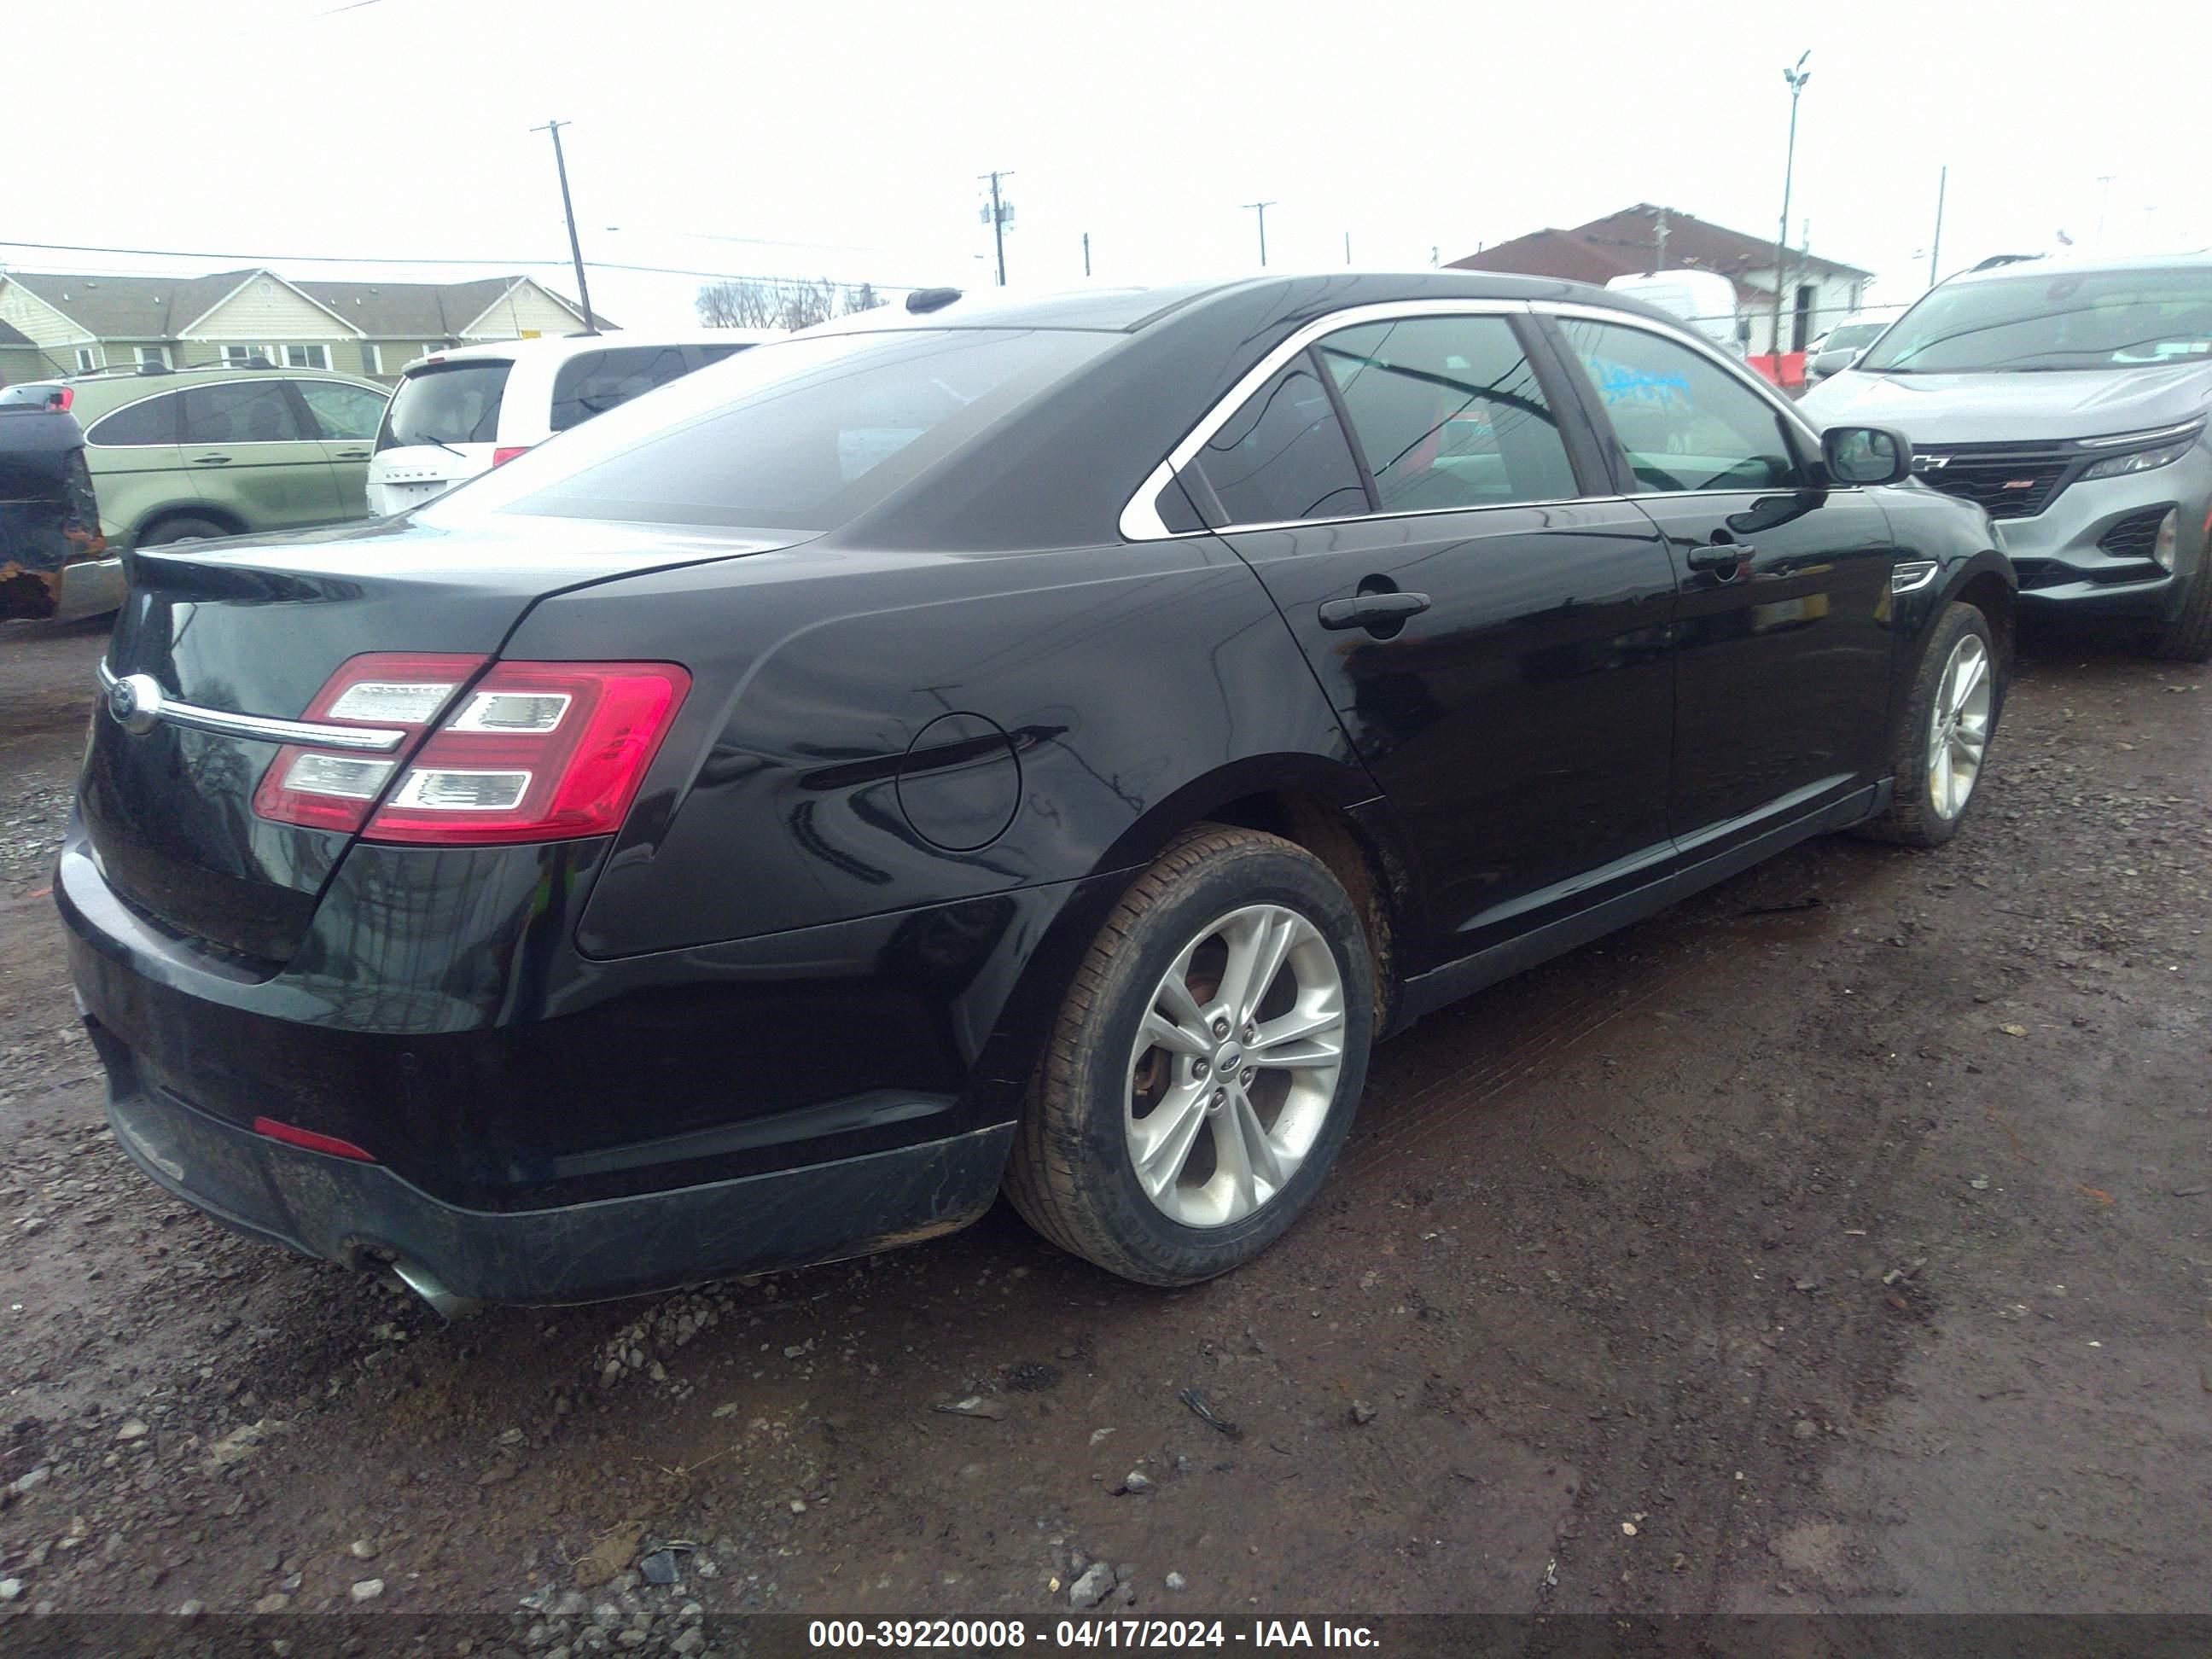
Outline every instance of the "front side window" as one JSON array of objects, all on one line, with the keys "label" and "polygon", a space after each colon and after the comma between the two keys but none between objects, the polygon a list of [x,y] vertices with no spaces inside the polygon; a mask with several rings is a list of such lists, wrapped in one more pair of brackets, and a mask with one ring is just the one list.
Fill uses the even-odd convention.
[{"label": "front side window", "polygon": [[2212,269],[2151,269],[2102,272],[2022,274],[1939,286],[1907,312],[1856,368],[1869,373],[1910,374],[2056,371],[2144,367],[2212,359]]},{"label": "front side window", "polygon": [[846,522],[1111,347],[1116,337],[1073,331],[953,329],[874,331],[782,341],[754,348],[708,374],[686,377],[654,396],[611,411],[458,489],[424,513],[440,523],[481,510],[665,524],[828,530]]},{"label": "front side window", "polygon": [[678,346],[618,348],[577,354],[561,366],[553,380],[550,428],[556,432],[566,430],[687,373],[691,366]]},{"label": "front side window", "polygon": [[101,447],[146,447],[175,445],[179,441],[179,416],[182,393],[167,393],[125,407],[93,423],[87,434],[87,443]]},{"label": "front side window", "polygon": [[273,380],[235,382],[191,388],[183,393],[183,442],[189,444],[237,444],[301,441],[309,435],[301,430],[285,384]]},{"label": "front side window", "polygon": [[1802,478],[1778,411],[1726,370],[1686,345],[1642,328],[1563,318],[1559,324],[1571,354],[1587,373],[1624,449],[1641,492],[1794,489]]},{"label": "front side window", "polygon": [[1370,507],[1359,472],[1327,388],[1304,353],[1273,376],[1213,434],[1194,460],[1195,469],[1218,500],[1229,526],[1281,523],[1366,514]]},{"label": "front side window", "polygon": [[303,380],[295,383],[325,440],[367,441],[374,438],[388,399],[365,389],[335,381]]},{"label": "front side window", "polygon": [[1334,380],[1370,472],[1382,512],[1442,511],[1516,502],[1565,500],[1578,493],[1568,453],[1536,374],[1509,321],[1499,316],[1444,316],[1405,319],[1364,325],[1326,337],[1318,355]]}]

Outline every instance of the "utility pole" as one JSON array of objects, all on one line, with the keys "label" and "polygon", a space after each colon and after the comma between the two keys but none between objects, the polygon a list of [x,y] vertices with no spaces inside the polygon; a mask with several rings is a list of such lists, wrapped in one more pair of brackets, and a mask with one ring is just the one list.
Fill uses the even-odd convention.
[{"label": "utility pole", "polygon": [[1013,213],[1012,204],[1001,199],[1000,179],[1012,176],[1012,170],[1001,170],[977,177],[988,179],[992,203],[981,211],[981,216],[994,230],[998,286],[1007,284],[1003,235],[1012,223]]},{"label": "utility pole", "polygon": [[1772,314],[1771,350],[1778,362],[1783,354],[1781,319],[1789,257],[1788,221],[1794,172],[1794,150],[1799,98],[1810,74],[1803,67],[1809,56],[1809,49],[1801,56],[1795,66],[1784,70],[1791,94],[1790,114],[1785,162],[1785,181],[1777,244],[1777,265]]},{"label": "utility pole", "polygon": [[2110,194],[2110,186],[2116,175],[2100,175],[2100,183],[2102,187],[2098,226],[2098,232],[2101,240],[2106,230]]},{"label": "utility pole", "polygon": [[1348,230],[1344,233],[1345,252],[1346,261],[1347,267],[1352,264],[1351,237]]},{"label": "utility pole", "polygon": [[1260,264],[1262,269],[1266,268],[1267,261],[1265,233],[1265,212],[1267,207],[1277,204],[1273,201],[1264,201],[1243,205],[1248,209],[1255,211],[1258,216],[1258,227]]},{"label": "utility pole", "polygon": [[565,159],[558,131],[568,123],[556,119],[532,131],[546,131],[551,134],[562,197],[580,303],[584,315],[586,333],[595,334],[599,332],[591,303],[565,167]]},{"label": "utility pole", "polygon": [[1948,183],[1948,163],[1939,170],[1939,188],[1933,237],[1931,240],[1929,283],[1931,288],[1936,284],[1940,252],[1940,245]]},{"label": "utility pole", "polygon": [[1082,236],[1085,275],[1087,280],[1092,275],[1091,249],[1091,237],[1089,232],[1085,232]]}]

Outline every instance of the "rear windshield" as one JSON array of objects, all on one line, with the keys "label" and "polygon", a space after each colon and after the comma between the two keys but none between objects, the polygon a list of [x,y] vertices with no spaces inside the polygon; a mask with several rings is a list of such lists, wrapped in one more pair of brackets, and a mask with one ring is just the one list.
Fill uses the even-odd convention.
[{"label": "rear windshield", "polygon": [[440,523],[487,511],[702,526],[823,530],[848,521],[1040,391],[1109,348],[1117,336],[1062,331],[944,330],[870,332],[773,342],[686,378],[651,398],[594,420],[447,496],[422,515]]},{"label": "rear windshield", "polygon": [[2113,271],[2023,274],[1938,287],[1906,313],[1856,367],[1863,371],[1893,373],[2028,372],[2149,367],[2212,358],[2212,268],[2150,269]]},{"label": "rear windshield", "polygon": [[1825,349],[1856,349],[1869,344],[1881,334],[1886,325],[1880,323],[1844,325],[1832,331],[1825,343]]},{"label": "rear windshield", "polygon": [[30,382],[0,387],[0,406],[59,404],[63,387],[52,383]]},{"label": "rear windshield", "polygon": [[376,441],[377,450],[404,446],[495,442],[503,391],[513,364],[508,361],[486,359],[432,365],[405,375],[386,410]]}]

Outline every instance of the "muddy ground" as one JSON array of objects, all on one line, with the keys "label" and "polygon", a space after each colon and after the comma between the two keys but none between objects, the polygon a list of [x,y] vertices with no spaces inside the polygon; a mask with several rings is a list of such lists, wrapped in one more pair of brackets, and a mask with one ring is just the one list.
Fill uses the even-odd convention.
[{"label": "muddy ground", "polygon": [[[536,1610],[534,1646],[682,1637],[687,1609],[887,1613],[1050,1612],[1093,1560],[1127,1571],[1105,1605],[1157,1611],[2212,1610],[2212,677],[2063,640],[2032,643],[1969,829],[1939,854],[1823,839],[1653,921],[1435,1017],[1382,1051],[1348,1152],[1316,1212],[1267,1257],[1224,1281],[1172,1295],[1124,1285],[1041,1244],[1003,1209],[966,1234],[872,1260],[613,1307],[491,1314],[453,1327],[376,1281],[231,1237],[141,1180],[104,1129],[95,1060],[74,1027],[48,884],[101,635],[11,623],[0,641],[0,1620],[40,1609]],[[1194,1388],[1236,1435],[1207,1425],[1179,1396]],[[994,1415],[936,1410],[975,1395]]]}]

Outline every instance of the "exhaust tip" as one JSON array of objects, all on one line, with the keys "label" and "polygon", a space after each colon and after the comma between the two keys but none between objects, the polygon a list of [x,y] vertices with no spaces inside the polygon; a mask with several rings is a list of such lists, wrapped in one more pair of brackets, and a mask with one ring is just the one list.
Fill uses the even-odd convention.
[{"label": "exhaust tip", "polygon": [[402,1258],[392,1262],[391,1272],[409,1289],[412,1291],[448,1322],[458,1322],[479,1313],[486,1304],[483,1301],[457,1295],[426,1268]]}]

